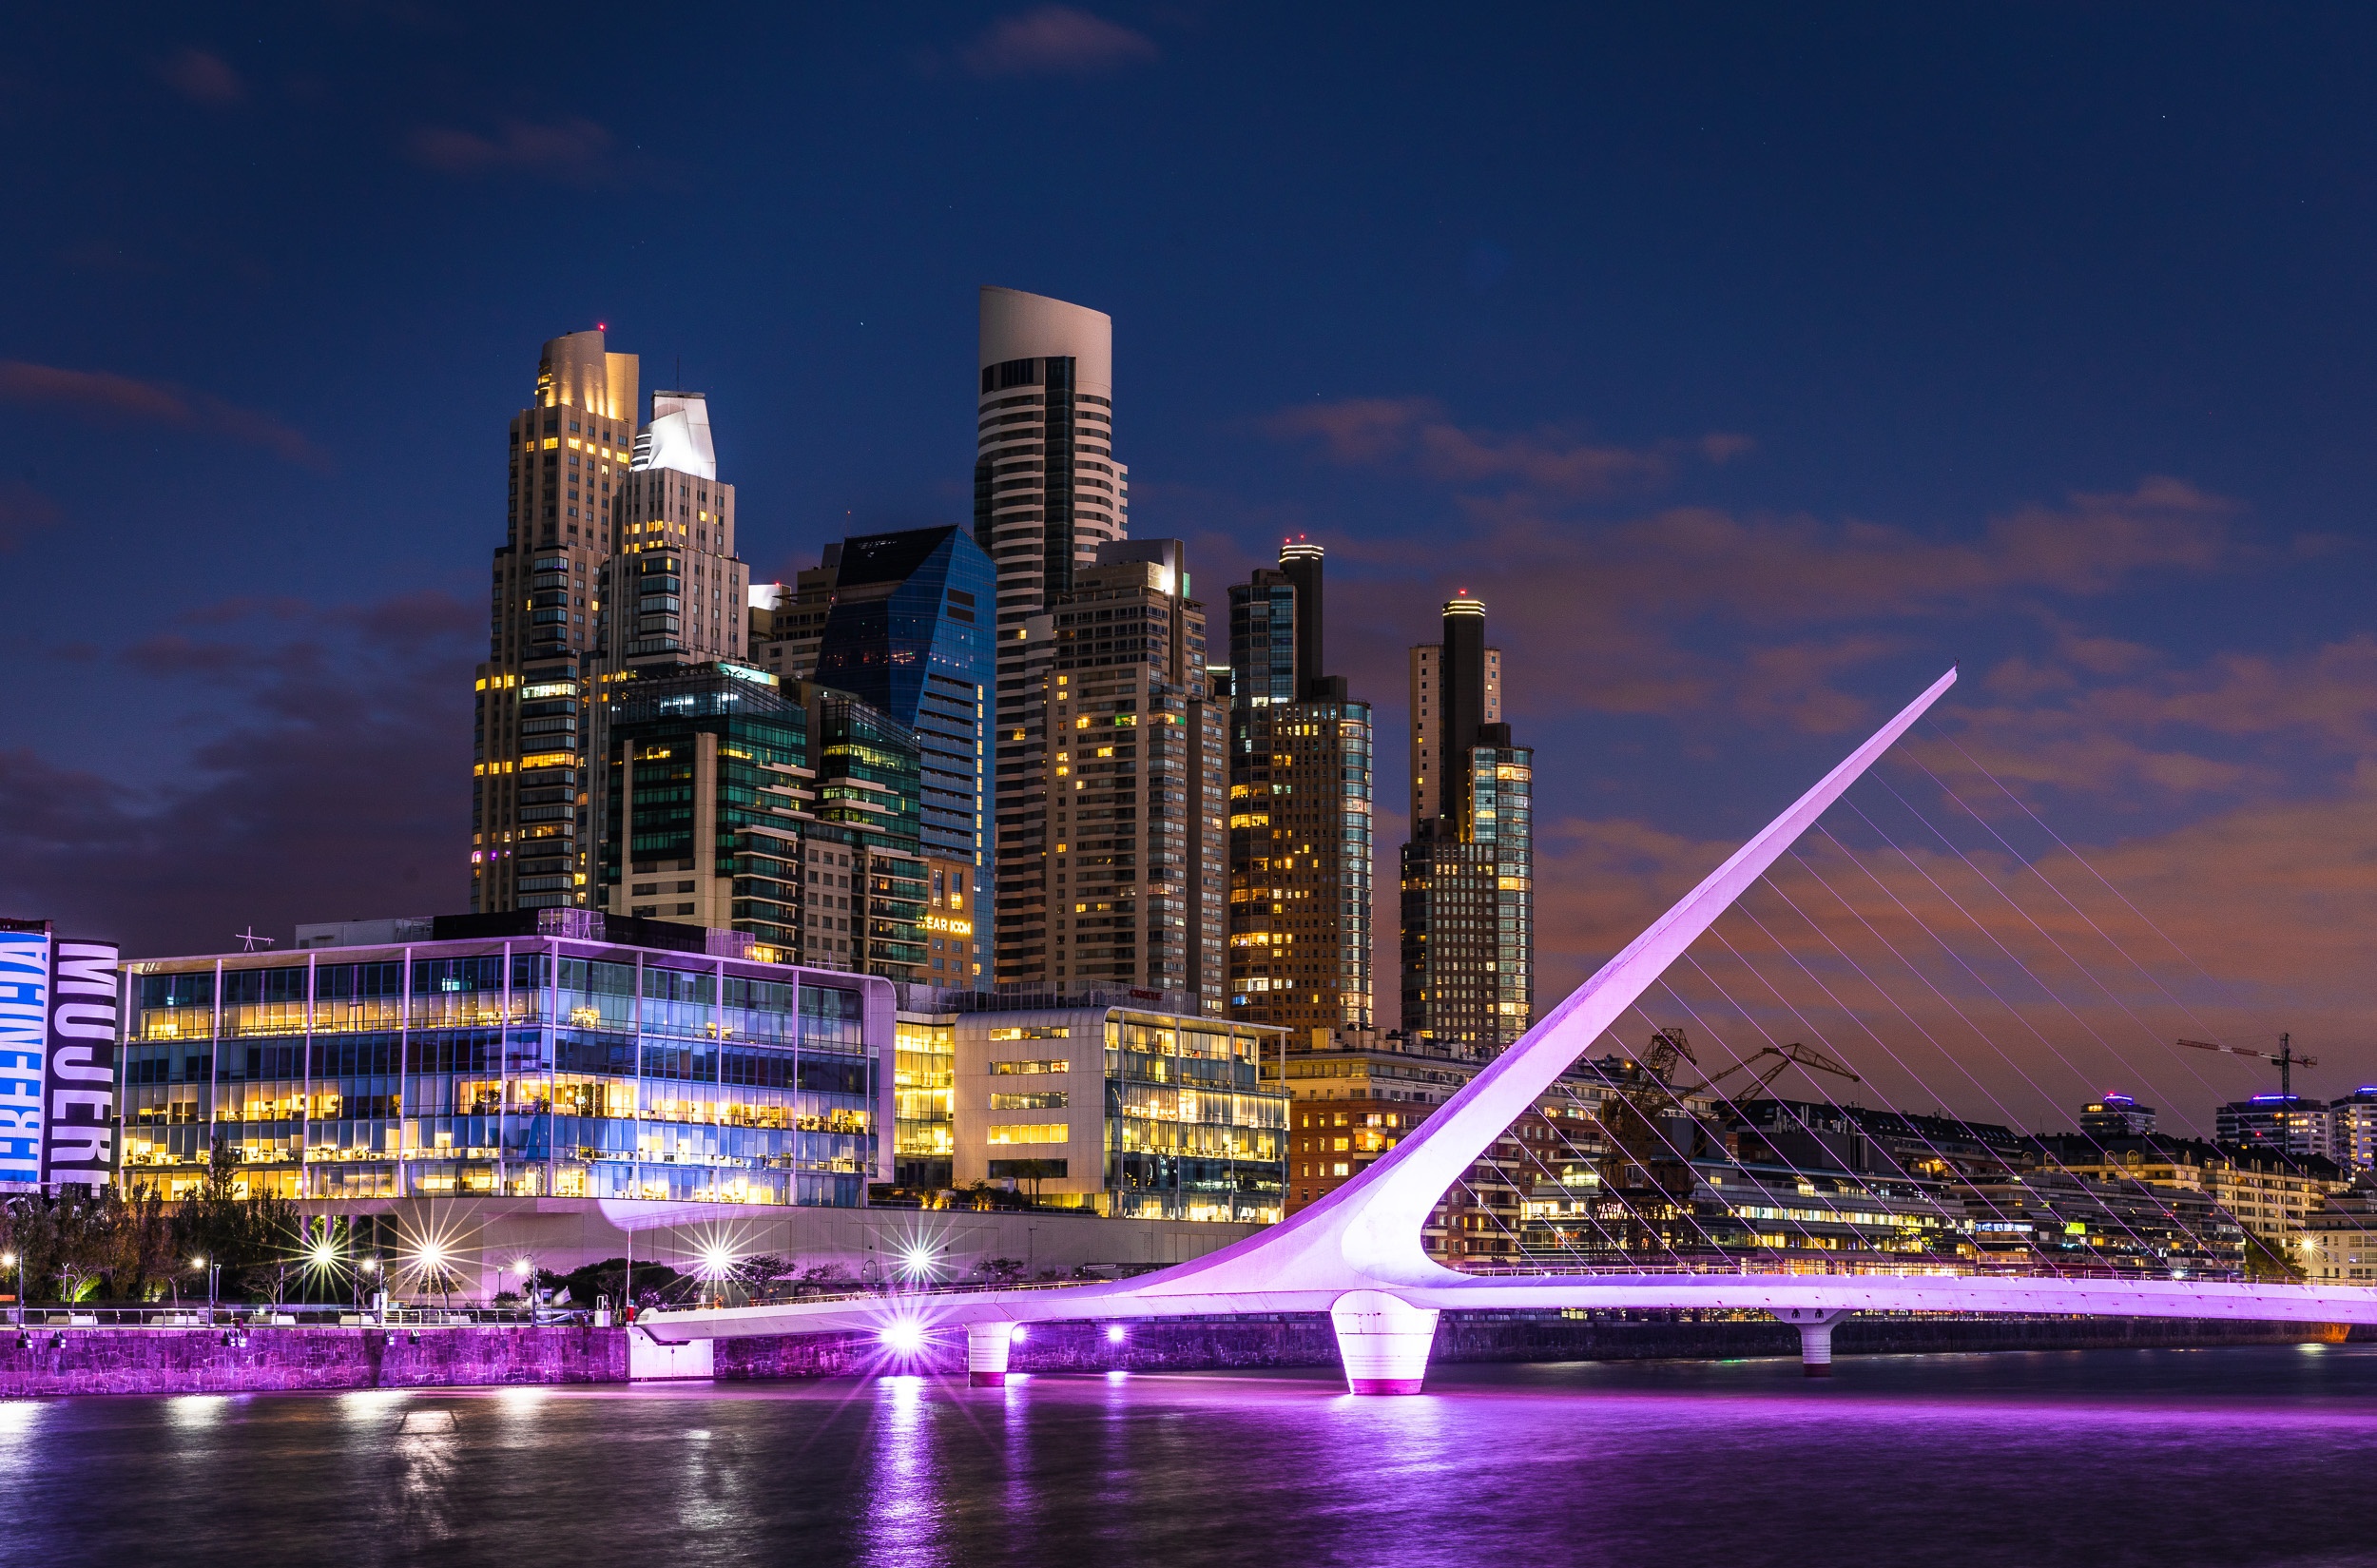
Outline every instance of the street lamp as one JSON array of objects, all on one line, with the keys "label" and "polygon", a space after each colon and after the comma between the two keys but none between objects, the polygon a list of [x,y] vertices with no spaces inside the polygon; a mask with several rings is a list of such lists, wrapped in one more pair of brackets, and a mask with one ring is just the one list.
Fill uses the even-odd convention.
[{"label": "street lamp", "polygon": [[525,1254],[514,1260],[512,1269],[523,1279],[523,1288],[528,1307],[530,1323],[533,1324],[538,1321],[537,1279],[533,1256]]},{"label": "street lamp", "polygon": [[22,1255],[13,1250],[0,1252],[0,1269],[13,1268],[17,1276],[16,1306],[16,1321],[21,1327],[25,1322],[24,1309],[24,1261]]},{"label": "street lamp", "polygon": [[211,1324],[216,1309],[219,1275],[221,1265],[202,1255],[191,1260],[193,1269],[205,1271],[208,1282],[208,1302],[209,1320]]}]

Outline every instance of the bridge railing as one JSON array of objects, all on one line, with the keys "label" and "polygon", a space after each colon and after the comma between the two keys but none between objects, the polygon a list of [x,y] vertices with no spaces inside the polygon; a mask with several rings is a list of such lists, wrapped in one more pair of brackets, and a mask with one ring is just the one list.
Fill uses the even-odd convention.
[{"label": "bridge railing", "polygon": [[1674,1264],[1583,1263],[1463,1266],[1462,1273],[1491,1277],[1561,1279],[1608,1276],[1733,1276],[1826,1277],[1863,1276],[1889,1278],[1956,1277],[2068,1279],[2170,1279],[2237,1283],[2248,1277],[2242,1269],[2203,1268],[2186,1265],[2153,1268],[2082,1264],[1911,1261],[1903,1264],[1866,1260],[1794,1260],[1783,1268],[1763,1260]]}]

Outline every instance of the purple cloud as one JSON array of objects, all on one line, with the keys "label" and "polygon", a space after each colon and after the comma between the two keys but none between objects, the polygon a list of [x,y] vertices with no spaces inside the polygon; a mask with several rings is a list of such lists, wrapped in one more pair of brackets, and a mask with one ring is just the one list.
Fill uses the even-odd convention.
[{"label": "purple cloud", "polygon": [[224,107],[242,102],[246,96],[246,86],[240,76],[220,55],[191,47],[158,67],[158,76],[193,103],[211,107]]},{"label": "purple cloud", "polygon": [[1067,6],[1048,5],[998,20],[961,51],[960,60],[971,74],[986,78],[1040,75],[1092,75],[1157,59],[1160,51],[1152,40],[1133,29]]},{"label": "purple cloud", "polygon": [[56,763],[30,746],[0,751],[0,907],[42,913],[78,930],[121,938],[135,955],[220,950],[242,924],[285,936],[296,921],[394,912],[454,911],[467,900],[471,671],[483,650],[483,612],[440,593],[423,593],[360,606],[316,608],[294,627],[271,606],[259,607],[254,644],[165,633],[126,656],[169,677],[240,691],[242,718],[195,748],[177,784],[149,791]]},{"label": "purple cloud", "polygon": [[18,481],[0,482],[0,553],[9,553],[20,549],[32,534],[55,526],[62,517],[56,505],[29,486]]},{"label": "purple cloud", "polygon": [[443,173],[462,177],[502,173],[520,173],[582,183],[601,172],[602,161],[615,140],[605,127],[582,117],[571,117],[546,124],[522,121],[507,121],[493,137],[454,127],[427,126],[415,131],[409,144],[413,157],[421,165]]},{"label": "purple cloud", "polygon": [[83,371],[13,360],[0,360],[0,400],[32,407],[68,410],[84,416],[153,422],[218,435],[270,451],[294,464],[324,471],[332,466],[328,455],[300,432],[266,414],[234,405],[206,395],[189,393],[167,382],[145,380],[106,372]]}]

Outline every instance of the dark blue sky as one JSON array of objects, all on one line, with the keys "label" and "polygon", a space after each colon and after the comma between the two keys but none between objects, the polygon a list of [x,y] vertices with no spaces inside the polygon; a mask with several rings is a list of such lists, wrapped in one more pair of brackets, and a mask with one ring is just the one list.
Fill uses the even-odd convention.
[{"label": "dark blue sky", "polygon": [[503,436],[546,337],[602,321],[654,383],[706,389],[755,568],[785,573],[846,529],[961,520],[973,445],[974,287],[993,281],[1092,303],[1116,318],[1117,453],[1132,466],[1134,533],[1186,536],[1207,597],[1294,531],[1332,549],[1337,659],[1382,711],[1382,841],[1401,834],[1401,651],[1457,586],[1483,592],[1513,663],[1515,719],[1542,750],[1547,1000],[1902,697],[1960,658],[1968,678],[1943,721],[2251,1002],[2228,1026],[2365,1038],[2377,849],[2377,654],[2369,623],[2377,18],[2359,7],[1516,8],[911,7],[873,13],[471,8],[430,4],[24,10],[0,56],[8,246],[0,254],[0,647],[15,678],[0,734],[0,902],[176,952],[314,917],[459,906],[466,885],[469,681],[501,517]]}]

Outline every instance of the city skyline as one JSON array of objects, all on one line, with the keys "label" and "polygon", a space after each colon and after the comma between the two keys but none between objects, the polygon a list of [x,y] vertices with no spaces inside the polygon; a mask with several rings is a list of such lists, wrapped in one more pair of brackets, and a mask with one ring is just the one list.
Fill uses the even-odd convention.
[{"label": "city skyline", "polygon": [[[385,68],[418,81],[424,35],[365,23],[315,44],[196,36],[138,59],[50,18],[64,83],[146,133],[161,175],[186,145],[231,185],[221,215],[163,200],[154,220],[51,191],[29,211],[58,247],[18,259],[21,298],[70,308],[16,318],[0,377],[26,455],[8,480],[6,569],[59,583],[10,628],[30,692],[6,740],[10,902],[118,928],[150,951],[212,949],[246,924],[458,907],[450,855],[469,766],[452,704],[483,629],[484,567],[503,456],[486,432],[518,403],[525,345],[598,322],[644,357],[643,382],[710,391],[760,578],[792,578],[829,538],[966,521],[975,445],[956,393],[978,282],[1036,289],[1112,315],[1137,535],[1186,538],[1206,585],[1242,580],[1286,532],[1330,548],[1334,657],[1385,729],[1401,723],[1403,654],[1448,593],[1476,593],[1516,658],[1509,720],[1538,752],[1539,990],[1556,995],[1749,817],[1752,780],[1817,755],[1915,668],[1960,656],[1972,678],[1941,723],[2242,997],[2205,993],[2223,1038],[2292,1031],[2333,1063],[2305,1092],[2330,1097],[2368,1077],[2367,891],[2348,876],[2371,830],[2360,765],[2372,751],[2359,458],[2353,220],[2288,172],[2351,168],[2367,144],[2315,93],[2297,121],[2174,111],[2170,88],[2231,59],[2275,70],[2295,48],[2199,17],[2107,82],[2071,65],[2130,41],[2118,19],[2021,20],[2032,95],[2067,115],[2068,136],[2017,124],[1958,67],[1924,107],[1890,90],[1937,33],[1835,22],[1821,29],[1829,110],[1745,85],[1755,27],[1689,66],[1652,23],[1603,29],[1592,58],[1673,105],[1648,116],[1623,89],[1553,127],[1604,152],[1607,174],[1492,175],[1449,228],[1348,215],[1326,189],[1298,210],[1259,172],[1249,192],[1150,167],[1101,236],[1051,243],[1069,189],[1031,175],[997,187],[1009,217],[961,188],[1013,150],[997,106],[1038,92],[1098,107],[1142,161],[1153,157],[1131,101],[1233,81],[1213,42],[1171,22],[1124,18],[1122,53],[974,55],[991,24],[951,11],[920,20],[919,56],[841,36],[902,103],[948,102],[887,164],[811,129],[856,172],[948,198],[948,219],[810,187],[853,237],[782,290],[731,236],[698,308],[617,224],[612,198],[682,178],[740,203],[784,188],[629,107],[448,96],[367,107],[322,145],[401,178],[385,194],[418,234],[368,255],[338,223],[238,249],[224,218],[260,202],[245,157],[288,179],[304,125],[368,36]],[[2010,238],[2104,215],[2118,255],[2073,274],[2039,265]],[[1979,114],[1999,157],[2042,177],[2020,204],[1963,171],[1958,113]],[[2156,1102],[2179,1115],[2269,1086],[2244,1062],[2210,1062]],[[512,208],[570,234],[555,270],[517,269]],[[1378,842],[1401,842],[1402,747],[1380,750]],[[1345,167],[1349,193],[1380,190],[1399,142]],[[1382,115],[1349,68],[1316,84],[1328,102]],[[145,703],[171,720],[149,746],[109,738]],[[2083,1068],[2019,1100],[2033,1119],[2074,1098]],[[1486,55],[1434,37],[1452,81],[1475,86]],[[1268,129],[1311,164],[1336,142],[1294,123]],[[2193,242],[2206,204],[2241,248],[2214,256]],[[1402,46],[1362,45],[1362,64],[1408,77]],[[64,96],[28,145],[87,123]],[[2371,40],[2339,26],[2323,49],[2357,60]],[[1909,757],[1962,765],[1929,730]],[[1424,160],[1415,178],[1438,203],[1452,188]],[[1812,190],[1797,217],[1756,192]]]}]

